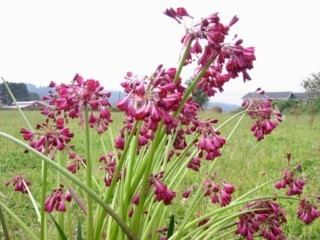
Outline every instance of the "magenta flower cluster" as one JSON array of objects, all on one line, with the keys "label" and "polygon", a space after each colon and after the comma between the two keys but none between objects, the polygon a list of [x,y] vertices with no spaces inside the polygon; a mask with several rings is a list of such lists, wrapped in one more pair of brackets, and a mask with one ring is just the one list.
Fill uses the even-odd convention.
[{"label": "magenta flower cluster", "polygon": [[216,204],[216,203],[221,205],[222,207],[227,205],[231,202],[232,198],[232,194],[234,193],[235,189],[233,185],[232,184],[223,182],[221,185],[217,184],[212,180],[211,179],[207,179],[203,181],[204,189],[204,196],[209,197],[212,203]]},{"label": "magenta flower cluster", "polygon": [[[160,65],[151,77],[145,77],[139,78],[129,71],[125,78],[126,81],[121,84],[127,94],[123,99],[118,102],[117,107],[122,111],[126,113],[128,123],[130,123],[133,119],[143,121],[144,123],[140,131],[139,144],[144,145],[153,139],[154,132],[157,128],[161,120],[164,123],[168,132],[177,127],[178,121],[174,118],[173,113],[178,109],[180,101],[184,92],[184,87],[181,86],[180,82],[174,82],[174,78],[177,70],[173,68],[165,69]],[[123,133],[116,140],[116,145],[119,149],[123,149]]]},{"label": "magenta flower cluster", "polygon": [[176,192],[175,192],[171,190],[163,183],[162,179],[164,175],[164,172],[161,172],[150,177],[150,185],[153,187],[154,191],[155,200],[161,202],[161,201],[166,205],[168,205],[172,203],[172,201],[176,196]]},{"label": "magenta flower cluster", "polygon": [[22,176],[21,175],[17,175],[5,183],[6,186],[12,185],[14,187],[14,191],[20,192],[23,193],[28,193],[27,188],[27,187],[31,185],[31,181],[30,181],[26,179]]},{"label": "magenta flower cluster", "polygon": [[[143,224],[153,232],[141,235],[146,237],[167,239],[168,228],[158,229],[152,215],[153,211],[160,216],[159,212],[160,206],[172,204],[177,195],[170,182],[165,174],[168,168],[171,174],[182,174],[178,160],[184,161],[187,168],[199,172],[203,160],[212,161],[221,156],[221,151],[227,141],[216,126],[217,120],[201,120],[197,115],[201,106],[192,99],[193,89],[201,89],[210,97],[215,95],[218,91],[222,92],[225,83],[240,76],[246,81],[251,79],[248,73],[256,59],[254,47],[244,47],[242,39],[235,37],[227,41],[231,27],[239,20],[236,15],[226,24],[222,23],[218,13],[214,13],[188,28],[181,41],[185,50],[181,55],[181,65],[177,68],[160,66],[149,76],[138,76],[131,72],[127,72],[121,85],[126,95],[117,104],[117,108],[125,114],[124,125],[114,140],[115,152],[105,153],[99,160],[104,174],[103,179],[108,191],[104,200],[106,204],[112,203],[112,207],[119,208],[122,215],[128,213],[129,218],[133,217],[135,205],[141,207],[133,219],[133,224],[141,224],[144,212],[151,218],[152,224]],[[77,73],[70,84],[49,83],[52,90],[49,97],[45,98],[49,105],[41,113],[47,117],[44,123],[37,125],[35,130],[21,129],[22,137],[35,149],[53,159],[58,151],[64,151],[70,156],[66,168],[72,173],[77,173],[81,166],[87,166],[87,187],[91,188],[92,173],[90,154],[90,136],[86,137],[88,156],[87,160],[76,153],[71,143],[74,134],[64,124],[71,119],[78,119],[81,124],[85,122],[99,134],[105,133],[112,121],[111,114],[110,93],[106,92],[98,80],[85,79]],[[233,221],[239,216],[237,222],[226,227],[232,227],[241,238],[252,240],[256,237],[272,240],[286,239],[282,227],[287,220],[285,212],[276,201],[276,194],[273,200],[261,199],[249,202],[241,212],[229,221]],[[259,142],[276,128],[282,120],[282,115],[273,105],[272,100],[265,95],[264,91],[257,89],[253,97],[244,100],[243,106],[254,123],[250,130]],[[193,190],[198,187],[197,194],[224,208],[216,220],[215,225],[224,223],[223,214],[233,207],[231,203],[235,189],[234,185],[225,181],[216,182],[215,176],[202,178],[199,187],[194,184],[181,193],[184,200],[189,199]],[[50,213],[54,211],[65,212],[74,195],[61,184],[47,198],[43,204],[46,212]],[[285,199],[296,194],[301,199],[305,184],[305,179],[297,177],[294,171],[285,168],[282,178],[274,184],[276,189],[287,189]],[[303,197],[297,211],[298,218],[310,225],[320,214],[315,206]],[[187,18],[194,19],[184,8],[169,8],[164,13],[181,24]],[[5,184],[13,186],[15,191],[26,193],[31,182],[18,175]],[[195,65],[190,85],[186,88],[180,75],[182,67]],[[211,216],[199,221],[197,226],[204,226],[201,230],[208,231]],[[105,222],[110,225],[111,236],[118,236],[119,225],[112,231],[113,224],[119,219]],[[88,214],[92,211],[91,197],[89,193],[88,200]],[[167,150],[162,157],[157,144]],[[119,194],[119,204],[110,198]],[[162,203],[157,209],[152,209],[154,202]],[[134,226],[140,235],[142,225]],[[187,230],[178,230],[178,238]],[[150,194],[153,200],[149,200],[144,194]],[[118,218],[127,223],[128,218]],[[288,155],[288,164],[292,156]],[[120,192],[128,188],[127,192]]]},{"label": "magenta flower cluster", "polygon": [[103,167],[105,171],[106,175],[105,174],[104,181],[106,187],[110,186],[115,172],[116,166],[116,161],[112,152],[109,153],[100,157],[99,161],[103,163],[104,166]]},{"label": "magenta flower cluster", "polygon": [[278,189],[283,189],[288,188],[286,194],[289,196],[295,195],[299,195],[303,193],[303,189],[305,184],[305,180],[300,178],[296,178],[294,175],[294,172],[291,171],[287,169],[285,169],[283,173],[283,175],[282,179],[277,182],[276,181],[275,187]]},{"label": "magenta flower cluster", "polygon": [[305,199],[304,198],[301,202],[300,200],[298,211],[297,209],[297,214],[300,220],[307,224],[310,224],[315,220],[320,217],[320,212],[316,207],[316,206],[311,204],[310,202]]},{"label": "magenta flower cluster", "polygon": [[[198,65],[195,72],[198,73],[205,67],[209,67],[208,68],[204,75],[198,83],[198,87],[205,91],[208,96],[213,96],[218,91],[223,91],[223,85],[231,79],[237,78],[241,73],[244,81],[251,79],[248,73],[248,70],[253,68],[253,61],[256,59],[254,53],[254,48],[250,47],[247,48],[242,46],[243,41],[234,37],[233,41],[229,43],[226,43],[226,37],[228,36],[230,28],[238,21],[238,17],[234,16],[228,24],[221,23],[218,13],[215,13],[203,19],[198,23],[191,27],[186,29],[186,34],[183,36],[182,41],[185,46],[190,45],[190,51],[186,60],[185,64],[189,64],[196,61]],[[180,23],[185,17],[191,17],[184,8],[179,8],[175,10],[171,8],[165,11],[166,15],[175,19]]]},{"label": "magenta flower cluster", "polygon": [[212,160],[217,157],[221,155],[220,149],[225,145],[226,141],[221,135],[220,137],[220,132],[216,130],[213,126],[214,125],[212,124],[216,122],[215,120],[211,121],[200,121],[199,124],[198,131],[199,131],[201,135],[198,143],[198,147],[201,152],[200,151],[200,156],[204,155],[205,159],[208,160]]},{"label": "magenta flower cluster", "polygon": [[255,121],[253,127],[252,125],[251,130],[258,141],[264,139],[264,136],[271,133],[278,125],[282,120],[282,116],[280,112],[274,107],[273,108],[272,100],[265,95],[265,92],[258,88],[254,96],[250,97],[251,98],[244,99],[242,106],[248,111],[248,115]]},{"label": "magenta flower cluster", "polygon": [[259,236],[265,239],[272,240],[285,240],[286,238],[283,231],[281,227],[282,224],[286,223],[286,216],[285,211],[281,208],[277,202],[265,200],[259,200],[248,204],[244,210],[247,210],[248,212],[241,215],[237,224],[237,228],[236,233],[248,240],[253,240],[255,236]]},{"label": "magenta flower cluster", "polygon": [[76,74],[71,84],[58,84],[51,82],[50,86],[53,90],[49,97],[44,99],[49,102],[50,106],[42,111],[43,114],[50,118],[54,118],[62,114],[71,118],[79,118],[82,123],[84,118],[83,113],[84,107],[88,107],[90,110],[89,123],[91,128],[95,128],[99,134],[100,134],[107,130],[109,123],[111,122],[110,105],[108,98],[112,95],[109,93],[104,91],[104,89],[97,80],[92,79],[84,80],[84,78],[78,74]]},{"label": "magenta flower cluster", "polygon": [[69,191],[64,189],[64,185],[60,185],[60,187],[56,189],[54,189],[52,193],[48,196],[45,202],[45,211],[50,213],[53,211],[65,212],[66,210],[66,203],[71,201],[72,199],[72,197]]},{"label": "magenta flower cluster", "polygon": [[49,154],[54,157],[56,151],[60,151],[66,148],[69,148],[69,143],[73,137],[73,133],[69,129],[64,126],[64,118],[58,118],[54,122],[49,119],[46,119],[45,122],[36,126],[36,129],[33,133],[33,131],[22,128],[20,132],[22,133],[24,140],[29,141],[30,145],[38,151],[44,153]]}]

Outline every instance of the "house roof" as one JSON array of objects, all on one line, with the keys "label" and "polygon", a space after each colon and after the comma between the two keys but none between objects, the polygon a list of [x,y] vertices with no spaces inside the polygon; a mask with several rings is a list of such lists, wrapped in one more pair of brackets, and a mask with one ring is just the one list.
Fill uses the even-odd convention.
[{"label": "house roof", "polygon": [[297,93],[293,93],[293,98],[301,100],[302,99],[307,99],[308,97],[307,93],[305,92],[295,92]]},{"label": "house roof", "polygon": [[243,99],[248,98],[253,98],[251,97],[258,98],[263,98],[266,96],[271,99],[280,99],[284,100],[292,98],[297,99],[305,99],[307,98],[307,94],[304,92],[296,92],[296,93],[289,91],[284,91],[282,92],[265,92],[265,95],[260,95],[253,92],[248,93],[244,96],[242,97]]},{"label": "house roof", "polygon": [[12,105],[7,106],[9,105],[2,106],[2,108],[7,109],[17,109],[17,104],[20,108],[24,109],[22,108],[33,107],[39,107],[37,106],[43,107],[47,107],[49,106],[46,102],[42,101],[17,101],[16,103],[12,103]]}]

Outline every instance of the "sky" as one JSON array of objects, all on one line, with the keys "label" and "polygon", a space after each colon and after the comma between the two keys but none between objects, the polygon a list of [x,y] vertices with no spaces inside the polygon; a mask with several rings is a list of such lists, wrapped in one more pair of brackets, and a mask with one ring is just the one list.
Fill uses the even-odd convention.
[{"label": "sky", "polygon": [[[58,82],[70,82],[75,74],[79,73],[85,77],[100,80],[107,90],[121,90],[120,85],[126,72],[131,71],[139,75],[150,75],[160,63],[167,67],[176,67],[181,50],[180,38],[184,33],[184,26],[165,16],[162,11],[170,7],[184,7],[196,20],[218,11],[223,22],[228,23],[234,14],[241,19],[230,31],[230,35],[238,34],[244,41],[244,46],[255,46],[257,59],[250,73],[252,80],[244,84],[241,78],[230,81],[225,86],[225,91],[213,97],[211,101],[240,104],[243,95],[260,87],[268,91],[303,91],[300,82],[312,73],[320,71],[320,35],[319,31],[320,15],[320,1],[316,0],[299,1],[295,0],[259,0],[192,0],[188,1],[176,0],[97,1],[65,0],[48,1],[44,0],[13,1],[0,1],[0,73],[7,81],[32,83],[38,86],[47,86],[51,80]],[[187,78],[192,74],[192,70],[183,71],[183,77]]]}]

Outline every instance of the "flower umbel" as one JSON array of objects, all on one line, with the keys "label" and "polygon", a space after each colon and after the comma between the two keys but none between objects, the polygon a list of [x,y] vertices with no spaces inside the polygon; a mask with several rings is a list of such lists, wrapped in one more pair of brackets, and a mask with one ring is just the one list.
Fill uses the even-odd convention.
[{"label": "flower umbel", "polygon": [[64,126],[64,119],[59,118],[54,122],[48,118],[47,118],[44,123],[36,125],[36,129],[33,133],[33,131],[22,128],[20,132],[23,136],[24,140],[29,141],[30,145],[38,151],[43,153],[50,154],[52,158],[58,150],[60,151],[70,147],[69,143],[73,137],[73,134],[70,129]]},{"label": "flower umbel", "polygon": [[70,192],[67,190],[65,190],[63,185],[60,185],[60,187],[56,189],[54,189],[52,193],[48,196],[45,202],[45,211],[48,212],[57,211],[61,212],[65,212],[66,210],[66,202],[70,202],[72,199]]},{"label": "flower umbel", "polygon": [[286,216],[284,211],[277,202],[264,200],[260,200],[251,203],[247,205],[246,209],[251,211],[240,216],[237,224],[237,228],[236,233],[242,236],[248,240],[253,240],[255,235],[260,236],[265,239],[272,240],[285,240],[286,238],[282,229],[281,230],[281,225],[286,222]]},{"label": "flower umbel", "polygon": [[297,211],[298,218],[302,221],[307,224],[310,224],[315,220],[320,217],[320,213],[316,206],[311,204],[310,202],[305,199],[304,199],[300,201],[298,210]]},{"label": "flower umbel", "polygon": [[280,112],[272,105],[272,100],[264,94],[266,93],[260,89],[257,89],[255,93],[249,98],[244,99],[242,106],[247,110],[248,114],[255,122],[251,129],[251,130],[258,141],[264,139],[264,136],[271,133],[278,125],[282,120],[282,116]]},{"label": "flower umbel", "polygon": [[30,186],[32,182],[26,179],[22,176],[21,175],[17,175],[5,183],[6,186],[12,185],[14,187],[14,191],[20,192],[23,193],[27,193],[27,186]]},{"label": "flower umbel", "polygon": [[76,74],[71,84],[57,84],[53,82],[50,85],[54,90],[49,97],[44,99],[49,101],[50,107],[43,110],[42,113],[50,118],[54,118],[62,114],[71,118],[79,118],[81,123],[83,122],[83,111],[85,106],[90,109],[89,123],[91,128],[95,128],[99,134],[100,134],[107,130],[108,126],[111,121],[111,115],[109,110],[111,106],[108,99],[111,95],[110,93],[104,91],[103,85],[102,87],[99,81],[92,79],[84,80],[82,76]]}]

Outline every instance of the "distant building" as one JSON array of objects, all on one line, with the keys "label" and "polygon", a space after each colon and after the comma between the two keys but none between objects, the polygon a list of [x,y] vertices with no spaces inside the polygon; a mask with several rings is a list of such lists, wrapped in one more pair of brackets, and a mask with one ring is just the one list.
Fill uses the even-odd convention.
[{"label": "distant building", "polygon": [[[25,110],[40,110],[44,108],[49,106],[46,102],[42,101],[17,101],[17,103],[15,104],[14,102],[13,104],[9,106],[5,105],[2,106],[3,109],[9,109],[7,110],[13,109],[17,109],[17,108],[16,104],[22,109]],[[0,105],[1,107],[1,103]]]},{"label": "distant building", "polygon": [[263,98],[267,97],[273,100],[296,100],[307,101],[308,98],[307,93],[303,92],[293,92],[287,91],[285,92],[265,92],[265,95],[262,95],[251,92],[252,93],[248,93],[241,98],[244,99],[259,98]]}]

